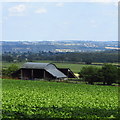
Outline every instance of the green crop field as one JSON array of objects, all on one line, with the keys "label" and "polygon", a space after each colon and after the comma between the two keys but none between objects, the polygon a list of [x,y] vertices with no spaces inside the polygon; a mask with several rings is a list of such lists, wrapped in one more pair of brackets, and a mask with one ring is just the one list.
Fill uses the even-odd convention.
[{"label": "green crop field", "polygon": [[56,118],[54,119],[63,118],[69,118],[76,119],[78,118],[87,120],[91,119],[94,120],[98,119],[102,120],[111,119],[118,119],[118,87],[112,86],[89,85],[81,84],[76,84],[57,82],[40,81],[20,80],[10,80],[4,79],[2,83],[3,85],[2,91],[3,95],[2,99],[3,119],[21,120],[39,119],[43,118],[45,120],[48,118]]}]

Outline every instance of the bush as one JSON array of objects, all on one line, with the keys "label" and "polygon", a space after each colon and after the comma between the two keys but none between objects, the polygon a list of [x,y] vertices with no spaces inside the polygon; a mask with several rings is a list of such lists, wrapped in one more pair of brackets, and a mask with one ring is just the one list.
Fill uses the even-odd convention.
[{"label": "bush", "polygon": [[19,67],[17,65],[13,64],[11,65],[7,68],[6,69],[2,69],[2,76],[5,77],[11,77],[11,74],[19,69]]},{"label": "bush", "polygon": [[104,85],[106,82],[108,85],[112,85],[111,84],[116,82],[118,78],[118,68],[116,66],[109,64],[104,64],[101,71],[102,71],[103,76],[104,80],[103,78]]},{"label": "bush", "polygon": [[103,84],[111,85],[113,83],[120,83],[120,69],[113,65],[109,64],[105,64],[101,67],[103,68],[92,67],[92,66],[87,67],[83,67],[80,73],[79,74],[81,78],[84,78],[82,79],[90,84],[94,84],[94,82],[103,82]]},{"label": "bush", "polygon": [[99,68],[90,66],[88,67],[83,67],[80,73],[79,72],[80,77],[81,77],[87,82],[89,83],[87,84],[94,84],[94,82],[98,81],[98,74]]},{"label": "bush", "polygon": [[120,83],[120,68],[118,68],[117,77],[117,81],[116,81],[119,85]]}]

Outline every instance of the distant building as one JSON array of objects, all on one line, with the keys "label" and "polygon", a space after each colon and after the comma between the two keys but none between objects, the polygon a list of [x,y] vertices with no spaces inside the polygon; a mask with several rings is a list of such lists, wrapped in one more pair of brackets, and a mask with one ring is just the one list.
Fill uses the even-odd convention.
[{"label": "distant building", "polygon": [[72,78],[76,78],[76,77],[72,71],[68,68],[57,68],[54,64],[48,63],[38,63],[28,62],[26,63],[17,71],[13,73],[12,72],[12,76],[13,78],[24,79],[28,80],[41,79],[50,79],[48,80],[55,79],[61,79]]}]

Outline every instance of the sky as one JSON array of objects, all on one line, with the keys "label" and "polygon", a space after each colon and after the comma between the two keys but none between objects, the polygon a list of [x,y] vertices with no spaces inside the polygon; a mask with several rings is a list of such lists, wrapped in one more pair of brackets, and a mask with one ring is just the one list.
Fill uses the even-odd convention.
[{"label": "sky", "polygon": [[118,40],[118,6],[116,1],[114,0],[106,0],[106,2],[98,2],[100,1],[96,2],[94,0],[90,0],[93,2],[88,2],[87,0],[82,2],[78,2],[77,0],[74,2],[62,2],[56,2],[55,0],[52,2],[33,2],[29,0],[26,0],[22,2],[18,2],[14,1],[13,2],[9,2],[6,0],[6,2],[2,2],[0,9],[2,9],[2,19],[0,22],[0,28],[1,26],[0,32],[2,32],[2,40],[12,41],[15,40],[21,40],[19,41],[25,40],[29,41],[44,40],[86,40],[113,41]]}]

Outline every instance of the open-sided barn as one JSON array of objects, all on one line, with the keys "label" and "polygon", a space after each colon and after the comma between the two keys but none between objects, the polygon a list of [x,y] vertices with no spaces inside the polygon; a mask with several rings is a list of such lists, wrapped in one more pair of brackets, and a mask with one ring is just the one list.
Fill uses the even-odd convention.
[{"label": "open-sided barn", "polygon": [[72,78],[76,78],[76,77],[72,71],[70,69],[66,68],[57,68],[54,64],[48,63],[38,63],[28,62],[26,63],[17,71],[12,74],[13,79],[14,78],[25,79],[27,80],[28,79],[34,80],[32,79],[59,79]]}]

